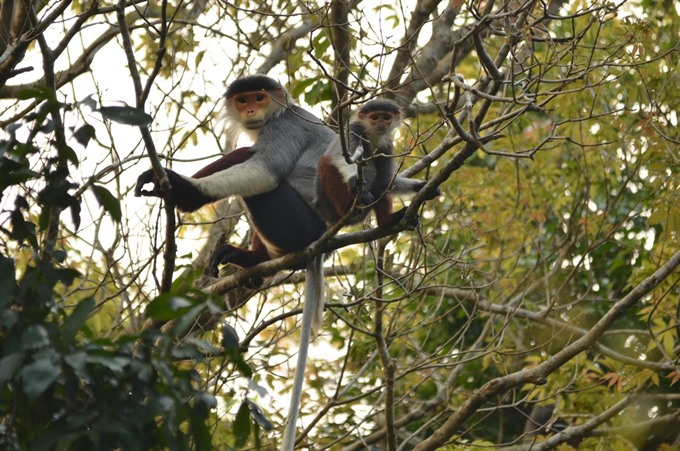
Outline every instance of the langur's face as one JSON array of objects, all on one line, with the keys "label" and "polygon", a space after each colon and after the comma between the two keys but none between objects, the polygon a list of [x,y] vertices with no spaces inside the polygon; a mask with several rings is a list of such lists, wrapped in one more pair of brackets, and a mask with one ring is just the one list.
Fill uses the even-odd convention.
[{"label": "langur's face", "polygon": [[374,111],[366,113],[362,113],[359,118],[368,122],[368,126],[378,134],[382,134],[390,132],[398,123],[400,119],[400,115],[392,112],[384,111]]},{"label": "langur's face", "polygon": [[268,116],[276,107],[276,103],[272,102],[270,94],[266,91],[261,91],[247,92],[235,94],[232,98],[228,99],[229,105],[235,110],[242,125],[249,130],[258,130],[262,125]]}]

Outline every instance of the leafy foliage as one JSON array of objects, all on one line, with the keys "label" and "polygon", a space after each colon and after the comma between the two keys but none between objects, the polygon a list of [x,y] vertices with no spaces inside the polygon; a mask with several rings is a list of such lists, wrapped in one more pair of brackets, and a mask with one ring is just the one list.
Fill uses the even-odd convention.
[{"label": "leafy foliage", "polygon": [[[221,349],[201,340],[189,340],[184,335],[200,314],[217,310],[206,296],[193,297],[161,295],[146,306],[147,325],[132,334],[121,332],[106,336],[91,328],[90,320],[102,307],[93,297],[63,296],[63,292],[84,276],[66,265],[67,249],[48,249],[40,241],[50,227],[51,213],[56,209],[72,209],[75,228],[79,224],[80,199],[68,192],[78,186],[67,181],[70,158],[59,159],[64,153],[57,148],[57,157],[49,159],[40,171],[31,170],[29,156],[39,150],[14,138],[1,143],[3,152],[0,162],[3,195],[14,186],[39,188],[30,205],[42,207],[42,213],[29,215],[28,195],[16,195],[15,209],[9,213],[11,230],[1,230],[16,248],[25,244],[31,247],[32,257],[20,262],[0,253],[0,414],[3,418],[0,439],[3,449],[212,449],[209,425],[217,402],[215,397],[202,388],[200,374],[195,367],[209,356],[234,363],[248,378],[252,372],[233,344]],[[104,187],[91,185],[97,200],[116,221],[122,221],[120,201]],[[195,362],[190,367],[180,364],[186,358]],[[39,94],[48,101],[52,98],[39,89]],[[239,340],[232,330],[230,340]],[[236,435],[241,442],[248,438]]]},{"label": "leafy foliage", "polygon": [[9,449],[157,449],[276,448],[291,386],[302,278],[287,271],[265,275],[263,289],[241,286],[221,289],[201,272],[218,238],[248,246],[249,226],[230,201],[178,219],[159,202],[131,197],[131,187],[149,159],[185,174],[208,163],[204,160],[241,143],[222,122],[224,84],[245,73],[268,73],[287,86],[292,97],[334,125],[345,121],[355,107],[373,96],[389,96],[403,105],[405,120],[394,142],[400,172],[434,182],[444,194],[432,202],[415,201],[421,221],[417,229],[371,241],[370,223],[344,229],[327,262],[328,305],[323,333],[313,344],[298,433],[299,446],[317,449],[467,449],[471,447],[531,446],[535,449],[670,449],[677,446],[680,310],[677,262],[680,227],[678,129],[678,9],[669,2],[451,2],[418,0],[401,5],[334,2],[142,2],[113,8],[87,2],[35,3],[32,17],[17,12],[0,17],[0,121],[5,133],[0,143],[0,446]]}]

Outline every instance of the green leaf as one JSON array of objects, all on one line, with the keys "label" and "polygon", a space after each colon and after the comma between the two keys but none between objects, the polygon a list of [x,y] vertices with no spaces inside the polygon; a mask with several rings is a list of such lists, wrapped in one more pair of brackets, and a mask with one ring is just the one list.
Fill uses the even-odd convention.
[{"label": "green leaf", "polygon": [[3,256],[5,255],[0,254],[0,309],[4,310],[9,304],[13,298],[16,287],[15,267],[13,259]]},{"label": "green leaf", "polygon": [[82,379],[88,378],[86,367],[87,359],[87,353],[80,351],[82,352],[76,352],[72,354],[65,355],[64,358],[65,363],[72,368],[77,375]]},{"label": "green leaf", "polygon": [[17,97],[22,100],[34,99],[39,100],[48,100],[56,102],[56,96],[55,91],[43,85],[36,85],[29,88],[23,89],[19,91]]},{"label": "green leaf", "polygon": [[81,276],[80,272],[76,269],[70,268],[59,268],[54,270],[54,274],[56,277],[56,279],[67,287],[71,285],[76,278]]},{"label": "green leaf", "polygon": [[205,419],[209,417],[210,410],[217,408],[217,399],[213,396],[208,393],[200,392],[196,393],[194,403],[195,401],[195,410],[201,417]]},{"label": "green leaf", "polygon": [[0,309],[0,329],[3,328],[7,330],[11,329],[19,320],[19,314],[13,310],[5,309]]},{"label": "green leaf", "polygon": [[92,111],[96,110],[97,102],[93,97],[93,93],[78,102],[76,102],[76,105],[84,105],[91,109]]},{"label": "green leaf", "polygon": [[253,373],[253,372],[249,365],[247,364],[238,350],[226,350],[226,354],[235,365],[236,367],[243,376],[247,378],[251,378]]},{"label": "green leaf", "polygon": [[[39,174],[33,171],[28,168],[28,162],[25,160],[17,161],[7,158],[0,158],[0,173],[2,173],[2,180],[0,180],[0,192],[4,191],[7,187],[23,183],[33,178],[37,178]],[[15,157],[20,159],[23,157]]]},{"label": "green leaf", "polygon": [[57,262],[61,264],[62,264],[66,261],[67,255],[66,251],[62,249],[55,249],[52,254],[52,258]]},{"label": "green leaf", "polygon": [[327,34],[323,33],[319,33],[314,39],[314,53],[316,58],[318,59],[322,58],[330,46],[331,44],[331,40]]},{"label": "green leaf", "polygon": [[123,372],[131,362],[130,358],[126,357],[113,355],[108,353],[104,353],[98,354],[90,353],[86,355],[88,364],[100,365],[108,369],[119,377],[122,376]]},{"label": "green leaf", "polygon": [[39,349],[48,346],[50,343],[49,335],[47,329],[41,325],[35,324],[30,326],[22,333],[21,340],[22,349],[27,351]]},{"label": "green leaf", "polygon": [[315,105],[325,100],[330,100],[331,96],[331,87],[330,83],[326,82],[320,82],[313,85],[311,89],[304,95],[305,102],[311,105]]},{"label": "green leaf", "polygon": [[[201,361],[204,355],[194,346],[188,345],[184,343],[180,343],[180,344],[172,348],[171,353],[172,357],[181,360],[188,360]],[[176,333],[173,328],[173,336],[180,336],[181,334]]]},{"label": "green leaf", "polygon": [[149,364],[138,360],[133,360],[131,363],[131,370],[136,373],[139,380],[146,383],[150,383],[153,379],[154,375],[153,367]]},{"label": "green leaf", "polygon": [[74,229],[78,231],[81,220],[80,218],[81,206],[77,201],[73,201],[70,205],[71,218],[74,224]]},{"label": "green leaf", "polygon": [[172,411],[176,409],[175,401],[169,396],[161,395],[151,400],[149,404],[152,412],[154,412],[154,415],[162,415]]},{"label": "green leaf", "polygon": [[24,356],[23,352],[16,352],[3,357],[0,361],[0,384],[4,384],[12,379],[17,370],[20,366]]},{"label": "green leaf", "polygon": [[229,324],[225,324],[222,329],[222,339],[221,344],[224,349],[232,349],[239,350],[239,338],[237,333],[235,329]]},{"label": "green leaf", "polygon": [[5,126],[5,130],[7,134],[13,137],[15,137],[16,131],[20,129],[22,126],[22,124],[18,122],[14,122],[9,124]]},{"label": "green leaf", "polygon": [[247,404],[248,403],[250,414],[254,421],[262,427],[265,431],[269,431],[273,430],[274,426],[266,417],[261,410],[258,405],[249,399],[246,399]]},{"label": "green leaf", "polygon": [[95,302],[92,297],[88,297],[79,303],[73,311],[73,312],[66,320],[62,328],[62,334],[64,341],[67,345],[71,344],[76,334],[80,329],[94,308]]},{"label": "green leaf", "polygon": [[68,146],[64,146],[59,149],[59,159],[64,162],[71,162],[76,168],[79,164],[79,162],[77,154],[72,147]]},{"label": "green leaf", "polygon": [[309,87],[319,82],[318,77],[309,77],[298,81],[294,81],[291,86],[291,96],[297,98],[303,95],[307,89]]},{"label": "green leaf", "polygon": [[159,296],[148,304],[145,311],[147,316],[153,320],[158,321],[167,321],[179,318],[189,311],[194,305],[193,303],[186,298],[166,293]]},{"label": "green leaf", "polygon": [[146,125],[152,122],[152,117],[140,109],[128,106],[104,106],[96,110],[101,113],[103,117],[118,123],[129,125],[138,126]]},{"label": "green leaf", "polygon": [[122,218],[122,212],[119,200],[114,196],[113,196],[109,190],[102,186],[92,185],[91,188],[98,202],[106,212],[108,212],[116,222],[120,222]]},{"label": "green leaf", "polygon": [[258,394],[262,398],[268,395],[268,392],[266,388],[258,384],[257,382],[250,378],[249,377],[247,381],[248,383],[248,388]]},{"label": "green leaf", "polygon": [[32,223],[25,220],[23,214],[21,213],[21,209],[28,209],[28,204],[23,196],[17,196],[14,202],[15,207],[10,214],[10,222],[12,226],[12,231],[9,236],[20,244],[26,240],[34,249],[38,249],[38,241],[35,235],[35,224]]},{"label": "green leaf", "polygon": [[195,324],[196,319],[205,308],[204,304],[198,304],[187,310],[177,320],[173,328],[173,332],[175,336],[179,337],[184,335],[187,330]]},{"label": "green leaf", "polygon": [[210,430],[207,425],[204,419],[198,415],[194,414],[190,416],[190,426],[194,442],[194,449],[200,451],[209,451],[212,449],[211,436]]},{"label": "green leaf", "polygon": [[84,148],[88,145],[90,140],[96,137],[96,132],[94,126],[86,124],[74,131],[73,136],[79,144],[81,144]]},{"label": "green leaf", "polygon": [[215,355],[219,353],[220,350],[207,341],[199,338],[190,336],[184,339],[184,343],[185,343],[194,347],[204,354],[211,354]]},{"label": "green leaf", "polygon": [[52,383],[59,377],[60,369],[52,359],[40,359],[26,366],[21,370],[20,374],[23,384],[23,390],[30,401],[33,401],[49,388]]},{"label": "green leaf", "polygon": [[233,431],[236,439],[235,448],[242,448],[247,442],[250,432],[251,424],[248,404],[244,402],[240,406],[233,424]]}]

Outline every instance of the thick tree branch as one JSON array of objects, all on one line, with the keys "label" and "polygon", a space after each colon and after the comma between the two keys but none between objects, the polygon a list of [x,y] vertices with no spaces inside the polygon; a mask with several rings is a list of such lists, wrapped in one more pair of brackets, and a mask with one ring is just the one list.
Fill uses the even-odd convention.
[{"label": "thick tree branch", "polygon": [[416,5],[411,14],[410,20],[401,45],[397,51],[397,55],[394,63],[390,71],[385,87],[387,92],[396,90],[400,84],[407,67],[413,56],[417,43],[418,37],[431,14],[436,11],[437,6],[441,3],[441,0],[418,0]]},{"label": "thick tree branch", "polygon": [[290,54],[292,49],[295,47],[297,40],[311,33],[319,24],[315,16],[310,14],[305,16],[305,19],[301,25],[296,28],[291,29],[279,35],[273,45],[271,50],[261,65],[256,69],[256,73],[265,74],[269,73],[275,66],[286,59]]}]

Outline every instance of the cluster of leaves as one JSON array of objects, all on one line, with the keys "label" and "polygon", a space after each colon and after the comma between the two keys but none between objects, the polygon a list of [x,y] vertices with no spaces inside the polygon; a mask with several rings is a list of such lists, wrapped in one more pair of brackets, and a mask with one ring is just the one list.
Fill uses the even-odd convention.
[{"label": "cluster of leaves", "polygon": [[[4,250],[0,255],[0,444],[3,449],[212,449],[210,426],[217,404],[216,398],[207,391],[196,366],[210,358],[221,358],[224,364],[232,364],[243,376],[250,377],[252,372],[242,359],[234,329],[224,327],[220,345],[216,347],[205,341],[186,337],[187,331],[199,315],[216,312],[216,308],[206,296],[183,297],[166,294],[151,301],[145,308],[146,326],[140,331],[128,335],[120,330],[106,337],[91,328],[87,322],[100,308],[93,296],[76,298],[59,294],[81,277],[79,272],[67,264],[67,250],[48,242],[49,228],[61,224],[52,218],[68,208],[73,222],[78,229],[81,198],[69,178],[69,169],[78,165],[74,150],[53,140],[49,145],[56,154],[41,164],[31,157],[39,153],[38,141],[55,127],[50,118],[50,111],[69,108],[57,102],[53,91],[43,88],[26,93],[26,97],[39,100],[38,112],[25,120],[34,131],[24,143],[17,136],[18,125],[10,127],[10,139],[0,141],[0,196],[14,197],[14,209],[8,213],[9,227],[0,229]],[[231,440],[244,443],[251,432],[251,413],[261,424],[266,422],[253,403],[244,399]],[[132,125],[148,122],[147,114],[130,107],[104,107],[99,110],[106,119]],[[120,203],[106,188],[92,184],[90,188],[101,205],[117,222],[121,219]],[[90,127],[84,126],[73,134],[81,144],[88,144]],[[19,258],[27,253],[17,251],[30,248],[30,258]]]}]

